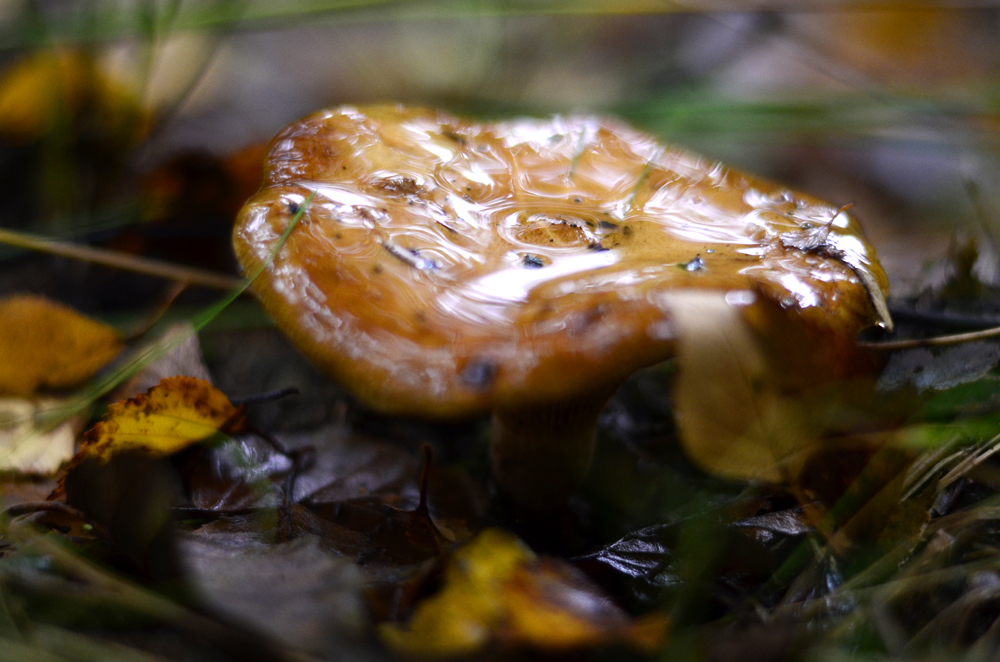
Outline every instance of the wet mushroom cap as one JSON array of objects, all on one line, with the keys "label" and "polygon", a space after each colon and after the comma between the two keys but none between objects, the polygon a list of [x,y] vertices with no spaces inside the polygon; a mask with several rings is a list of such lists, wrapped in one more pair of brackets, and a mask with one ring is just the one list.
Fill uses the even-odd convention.
[{"label": "wet mushroom cap", "polygon": [[316,113],[284,129],[270,145],[263,188],[242,209],[234,233],[236,252],[247,274],[266,261],[288,223],[312,195],[310,203],[276,259],[252,286],[267,310],[301,350],[373,408],[392,413],[447,417],[567,399],[609,383],[612,389],[636,369],[674,356],[675,341],[665,297],[675,290],[706,289],[729,292],[736,306],[764,297],[797,315],[818,339],[850,342],[863,327],[889,322],[884,313],[885,275],[854,219],[835,206],[703,159],[614,121],[587,116],[480,123],[423,108],[378,106],[365,108],[343,107]]}]

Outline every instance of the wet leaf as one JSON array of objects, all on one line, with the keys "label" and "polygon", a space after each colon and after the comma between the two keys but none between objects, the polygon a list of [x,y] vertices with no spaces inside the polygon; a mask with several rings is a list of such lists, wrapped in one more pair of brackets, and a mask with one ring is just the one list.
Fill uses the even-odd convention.
[{"label": "wet leaf", "polygon": [[61,389],[71,387],[86,381],[118,355],[124,345],[122,337],[112,328],[82,315],[68,307],[41,297],[24,295],[0,298],[0,379],[0,393],[25,396],[44,389]]},{"label": "wet leaf", "polygon": [[948,389],[980,379],[1000,361],[1000,344],[989,342],[972,342],[950,347],[936,353],[927,348],[919,348],[896,353],[890,359],[878,382],[879,389],[887,391],[897,389],[909,384],[919,391],[939,391]]},{"label": "wet leaf", "polygon": [[192,505],[197,508],[223,511],[255,507],[275,507],[283,501],[281,485],[293,465],[290,459],[256,437],[244,435],[214,446],[201,456],[197,462],[187,468],[185,478]]},{"label": "wet leaf", "polygon": [[675,292],[667,299],[678,334],[678,373],[674,393],[676,419],[684,452],[702,469],[719,477],[786,482],[794,480],[804,458],[818,448],[826,447],[829,439],[897,422],[913,405],[906,399],[879,398],[872,373],[876,363],[838,330],[800,323],[779,307],[750,293],[747,301],[734,301],[731,292]]},{"label": "wet leaf", "polygon": [[182,545],[186,565],[206,605],[216,611],[276,638],[285,645],[322,654],[343,653],[344,636],[358,636],[364,624],[364,612],[359,592],[362,578],[349,562],[324,550],[317,537],[311,536],[266,547],[241,544],[230,545],[212,535],[184,538]]},{"label": "wet leaf", "polygon": [[672,294],[671,309],[679,335],[679,371],[675,388],[675,411],[685,453],[700,467],[713,474],[734,478],[754,478],[777,482],[786,478],[780,462],[814,441],[808,418],[800,403],[784,396],[763,345],[738,309],[726,301],[726,294],[715,292],[688,292]]},{"label": "wet leaf", "polygon": [[194,519],[220,517],[199,527],[197,533],[208,536],[240,537],[259,542],[289,541],[304,535],[318,535],[322,548],[350,558],[371,578],[440,556],[444,548],[471,537],[481,516],[482,498],[456,471],[430,466],[428,471],[427,510],[420,507],[421,460],[398,446],[351,433],[344,427],[330,426],[309,434],[282,434],[282,442],[294,453],[307,451],[311,462],[296,475],[293,507],[284,508],[284,490],[293,465],[291,459],[253,435],[244,435],[207,449],[184,473],[192,505],[200,511]]},{"label": "wet leaf", "polygon": [[220,433],[235,434],[245,426],[242,409],[231,404],[226,396],[207,382],[193,377],[178,376],[165,379],[145,393],[128,400],[111,405],[105,418],[85,434],[78,458],[96,457],[106,461],[113,455],[126,450],[141,449],[154,457],[167,456]]},{"label": "wet leaf", "polygon": [[379,631],[389,646],[398,652],[423,657],[448,657],[473,654],[494,643],[510,649],[525,647],[554,652],[618,643],[627,643],[641,650],[654,650],[664,642],[667,626],[666,618],[658,613],[637,621],[630,618],[569,565],[555,560],[537,557],[512,534],[498,529],[487,529],[454,554],[445,567],[443,589],[419,604],[411,620],[404,625],[384,624]]},{"label": "wet leaf", "polygon": [[73,457],[76,436],[85,421],[80,415],[68,420],[46,422],[45,411],[60,407],[59,400],[42,400],[34,401],[22,399],[5,398],[0,400],[0,471],[10,470],[27,474],[51,475]]},{"label": "wet leaf", "polygon": [[619,540],[606,546],[595,552],[579,557],[580,561],[595,561],[605,564],[628,577],[651,577],[666,566],[670,559],[676,542],[676,527],[671,524],[661,524],[648,527],[628,534]]}]

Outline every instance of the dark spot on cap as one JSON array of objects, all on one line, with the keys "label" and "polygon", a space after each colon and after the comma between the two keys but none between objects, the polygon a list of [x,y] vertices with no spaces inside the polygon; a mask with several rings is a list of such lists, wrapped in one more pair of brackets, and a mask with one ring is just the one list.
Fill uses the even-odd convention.
[{"label": "dark spot on cap", "polygon": [[299,204],[294,202],[290,202],[288,206],[288,210],[290,214],[294,216],[294,215],[299,213],[300,209],[301,209]]},{"label": "dark spot on cap", "polygon": [[541,268],[545,266],[546,262],[541,256],[530,254],[525,254],[522,256],[523,264],[526,268]]},{"label": "dark spot on cap", "polygon": [[685,270],[689,272],[702,271],[706,269],[706,266],[700,255],[698,255],[688,262],[682,265]]},{"label": "dark spot on cap", "polygon": [[494,363],[486,360],[474,360],[466,365],[461,374],[462,381],[469,387],[480,390],[485,390],[491,387],[496,375],[497,367]]},{"label": "dark spot on cap", "polygon": [[632,235],[632,228],[628,225],[624,225],[624,223],[621,227],[621,231],[623,235],[627,237]]},{"label": "dark spot on cap", "polygon": [[574,197],[573,200],[574,203],[582,203],[583,201],[584,200],[580,197]]},{"label": "dark spot on cap", "polygon": [[595,252],[600,252],[607,251],[610,249],[597,242],[588,245],[588,249]]}]

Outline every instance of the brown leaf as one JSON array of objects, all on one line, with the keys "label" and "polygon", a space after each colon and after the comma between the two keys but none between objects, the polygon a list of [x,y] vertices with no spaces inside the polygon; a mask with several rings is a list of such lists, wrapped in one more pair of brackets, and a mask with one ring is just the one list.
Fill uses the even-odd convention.
[{"label": "brown leaf", "polygon": [[117,330],[86,317],[68,307],[41,297],[21,295],[0,299],[0,378],[0,393],[25,396],[44,389],[59,389],[72,387],[87,380],[118,355],[125,343]]}]

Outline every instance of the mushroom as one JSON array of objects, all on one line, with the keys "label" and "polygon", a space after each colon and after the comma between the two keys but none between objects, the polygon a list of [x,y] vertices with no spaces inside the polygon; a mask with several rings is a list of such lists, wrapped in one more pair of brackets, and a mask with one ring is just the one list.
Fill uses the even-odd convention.
[{"label": "mushroom", "polygon": [[872,323],[891,324],[883,302],[888,280],[855,221],[842,209],[714,163],[608,119],[578,116],[479,123],[434,110],[389,105],[325,109],[285,128],[270,144],[263,187],[241,210],[234,232],[235,251],[247,274],[265,264],[288,223],[313,196],[286,244],[252,287],[277,324],[304,353],[375,411],[445,419],[493,412],[491,455],[496,482],[516,501],[537,508],[564,501],[586,475],[591,460],[597,418],[610,397],[632,372],[674,356],[677,341],[664,295],[681,289],[729,292],[737,305],[761,297],[789,311],[801,324],[848,342]]}]

